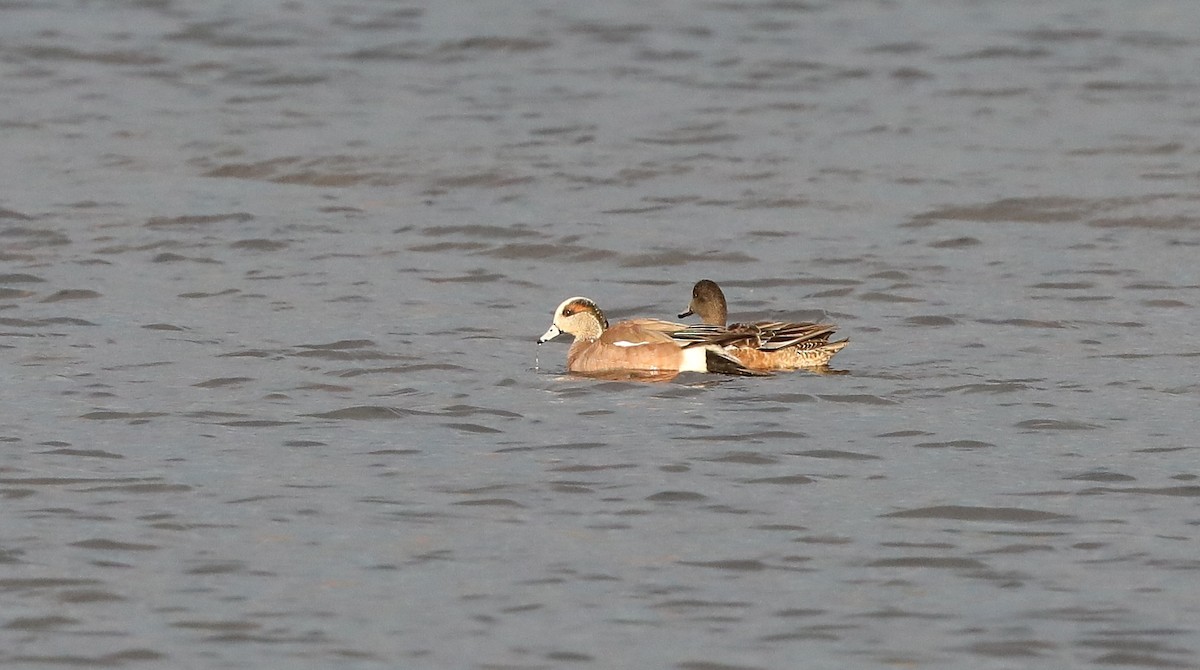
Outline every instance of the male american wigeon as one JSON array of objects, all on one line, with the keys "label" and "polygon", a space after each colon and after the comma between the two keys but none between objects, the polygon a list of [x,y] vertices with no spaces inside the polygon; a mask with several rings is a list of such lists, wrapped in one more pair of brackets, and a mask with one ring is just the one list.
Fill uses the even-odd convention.
[{"label": "male american wigeon", "polygon": [[848,344],[848,338],[830,343],[829,338],[836,330],[836,325],[828,323],[760,322],[727,324],[727,304],[723,292],[715,282],[705,279],[694,284],[689,307],[677,316],[682,318],[695,314],[700,316],[705,324],[723,329],[726,333],[744,335],[741,339],[725,339],[724,350],[749,368],[756,370],[791,370],[805,368],[819,368],[825,366],[834,355]]},{"label": "male american wigeon", "polygon": [[[719,331],[696,332],[682,324],[647,318],[626,320],[611,325],[595,302],[585,297],[573,297],[562,302],[555,311],[551,326],[538,340],[539,345],[567,332],[575,338],[568,351],[567,370],[578,373],[599,373],[637,371],[657,373],[708,372],[732,375],[754,375],[763,373],[750,370],[722,349],[721,344],[728,335]],[[683,339],[674,339],[671,334],[685,332]]]}]

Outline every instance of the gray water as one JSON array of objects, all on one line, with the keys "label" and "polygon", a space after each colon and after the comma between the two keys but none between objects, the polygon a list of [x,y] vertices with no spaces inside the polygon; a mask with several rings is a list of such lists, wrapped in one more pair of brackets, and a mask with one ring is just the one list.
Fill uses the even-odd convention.
[{"label": "gray water", "polygon": [[[1196,464],[1200,209],[1200,3],[1177,1],[681,2],[141,2],[0,2],[0,501],[0,667],[357,668],[1200,668],[1200,485]],[[614,317],[675,315],[702,276],[723,284],[735,319],[832,319],[851,340],[827,376],[803,372],[750,380],[687,375],[666,384],[591,381],[564,375],[566,342],[534,345],[561,299],[586,294]]]}]

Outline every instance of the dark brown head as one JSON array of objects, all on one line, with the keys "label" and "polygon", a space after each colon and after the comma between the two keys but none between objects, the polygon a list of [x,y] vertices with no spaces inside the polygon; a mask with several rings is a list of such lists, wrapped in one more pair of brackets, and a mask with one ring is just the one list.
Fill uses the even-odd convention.
[{"label": "dark brown head", "polygon": [[678,315],[679,319],[695,314],[700,316],[704,323],[714,325],[725,326],[727,319],[727,306],[725,297],[719,286],[711,280],[704,279],[697,282],[693,287],[691,301],[687,309]]}]

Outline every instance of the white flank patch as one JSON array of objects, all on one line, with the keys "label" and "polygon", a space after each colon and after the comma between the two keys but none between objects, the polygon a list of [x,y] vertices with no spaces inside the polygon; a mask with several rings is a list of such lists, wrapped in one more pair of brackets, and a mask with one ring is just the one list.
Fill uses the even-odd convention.
[{"label": "white flank patch", "polygon": [[704,347],[691,347],[682,350],[683,354],[680,371],[704,372],[708,372],[707,359],[707,349]]},{"label": "white flank patch", "polygon": [[621,347],[631,347],[642,346],[648,344],[648,342],[637,342],[621,341],[617,341],[612,344]]}]

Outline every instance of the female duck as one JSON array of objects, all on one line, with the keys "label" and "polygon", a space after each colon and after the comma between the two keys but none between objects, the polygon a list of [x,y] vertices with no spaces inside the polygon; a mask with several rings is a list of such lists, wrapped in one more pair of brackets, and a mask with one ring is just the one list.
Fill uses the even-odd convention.
[{"label": "female duck", "polygon": [[715,282],[705,279],[694,284],[691,300],[687,309],[678,315],[680,319],[695,314],[700,316],[704,323],[718,328],[730,335],[743,335],[741,338],[726,339],[724,350],[748,368],[755,370],[788,370],[825,367],[834,355],[848,344],[848,338],[830,343],[829,338],[836,330],[836,325],[828,323],[782,322],[764,321],[727,325],[727,304],[723,292]]}]

